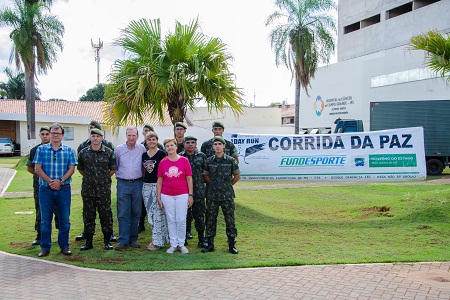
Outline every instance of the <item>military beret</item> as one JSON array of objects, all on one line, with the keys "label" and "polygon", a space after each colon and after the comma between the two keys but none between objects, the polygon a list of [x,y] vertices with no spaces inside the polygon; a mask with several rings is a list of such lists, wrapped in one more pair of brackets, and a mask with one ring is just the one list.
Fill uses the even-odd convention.
[{"label": "military beret", "polygon": [[189,140],[198,141],[196,140],[198,139],[193,136],[187,136],[184,138],[184,142],[188,141]]},{"label": "military beret", "polygon": [[99,122],[95,121],[91,121],[89,125],[92,126],[93,126],[101,130],[102,128],[101,124]]},{"label": "military beret", "polygon": [[212,123],[212,127],[214,128],[215,127],[220,127],[224,129],[224,127],[223,123],[216,121]]},{"label": "military beret", "polygon": [[145,124],[143,127],[144,129],[147,128],[151,131],[155,132],[153,131],[155,131],[153,126],[148,124]]},{"label": "military beret", "polygon": [[214,136],[213,141],[214,142],[218,141],[224,144],[226,144],[225,139],[223,137],[219,136]]},{"label": "military beret", "polygon": [[93,129],[90,131],[91,136],[93,134],[97,134],[103,136],[104,136],[104,135],[103,131],[97,128]]},{"label": "military beret", "polygon": [[184,127],[182,128],[187,129],[187,126],[182,122],[176,122],[174,126],[174,128],[179,127]]},{"label": "military beret", "polygon": [[40,127],[39,133],[40,132],[41,132],[45,130],[48,131],[50,131],[50,128],[47,126],[44,126]]}]

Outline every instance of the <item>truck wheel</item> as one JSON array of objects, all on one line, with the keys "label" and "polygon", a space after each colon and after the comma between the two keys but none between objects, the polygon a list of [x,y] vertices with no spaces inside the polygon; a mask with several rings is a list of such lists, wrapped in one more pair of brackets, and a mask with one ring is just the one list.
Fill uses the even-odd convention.
[{"label": "truck wheel", "polygon": [[426,162],[427,174],[430,175],[435,176],[439,175],[443,172],[444,166],[442,162],[438,159],[430,159]]}]

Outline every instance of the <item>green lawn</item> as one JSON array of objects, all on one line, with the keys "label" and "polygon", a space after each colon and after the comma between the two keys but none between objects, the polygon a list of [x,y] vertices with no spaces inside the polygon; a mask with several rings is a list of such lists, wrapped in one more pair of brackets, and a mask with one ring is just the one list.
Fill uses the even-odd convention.
[{"label": "green lawn", "polygon": [[[75,236],[82,232],[81,199],[79,195],[73,196],[71,216],[72,228],[70,234],[72,256],[66,257],[60,254],[56,245],[47,260],[94,268],[114,270],[171,270],[204,269],[342,263],[450,261],[449,247],[450,243],[450,185],[407,185],[387,184],[361,185],[333,187],[329,186],[292,188],[275,188],[268,190],[236,190],[236,221],[239,234],[236,245],[240,252],[236,255],[228,254],[223,218],[220,218],[216,240],[216,252],[201,254],[194,239],[188,247],[191,253],[187,255],[179,254],[169,255],[162,251],[147,251],[146,246],[152,237],[148,227],[140,236],[139,241],[144,247],[140,249],[131,249],[123,252],[103,250],[101,240],[102,235],[98,226],[93,250],[82,252],[78,249],[83,243],[74,241]],[[15,212],[34,212],[33,198],[8,199],[0,197],[0,250],[35,257],[39,251],[39,247],[30,246],[34,236],[34,214],[15,214]],[[22,162],[17,168],[18,174],[9,191],[25,190],[31,185],[31,174],[26,175]],[[286,182],[242,182],[237,186],[245,186],[286,184]],[[74,186],[79,186],[80,179],[78,174],[74,179]],[[117,223],[115,218],[115,231],[117,234]],[[56,231],[52,236],[56,243]],[[113,208],[115,216],[115,193]]]}]

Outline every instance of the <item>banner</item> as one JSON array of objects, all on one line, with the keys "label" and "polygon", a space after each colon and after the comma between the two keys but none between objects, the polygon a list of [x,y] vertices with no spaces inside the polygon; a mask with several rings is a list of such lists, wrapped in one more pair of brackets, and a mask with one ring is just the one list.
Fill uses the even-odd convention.
[{"label": "banner", "polygon": [[308,181],[315,180],[338,181],[372,181],[395,180],[411,180],[426,179],[426,168],[423,131],[423,127],[413,127],[379,131],[350,133],[306,135],[292,135],[286,136],[280,135],[224,134],[224,137],[234,143],[239,153],[239,166],[241,173],[241,178],[245,180],[299,180]]}]

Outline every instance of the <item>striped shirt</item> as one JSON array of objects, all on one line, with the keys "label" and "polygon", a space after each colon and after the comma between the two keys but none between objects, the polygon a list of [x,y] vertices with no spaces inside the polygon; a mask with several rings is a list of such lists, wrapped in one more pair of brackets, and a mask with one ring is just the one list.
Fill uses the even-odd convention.
[{"label": "striped shirt", "polygon": [[[51,143],[42,145],[37,148],[35,156],[33,160],[33,164],[42,164],[42,169],[45,173],[48,176],[52,179],[61,179],[68,170],[69,166],[73,166],[77,165],[77,161],[75,151],[74,149],[66,145],[61,144],[59,148],[55,151],[53,148]],[[39,177],[39,185],[46,187],[50,185]],[[63,182],[68,185],[72,180],[71,176]]]}]

